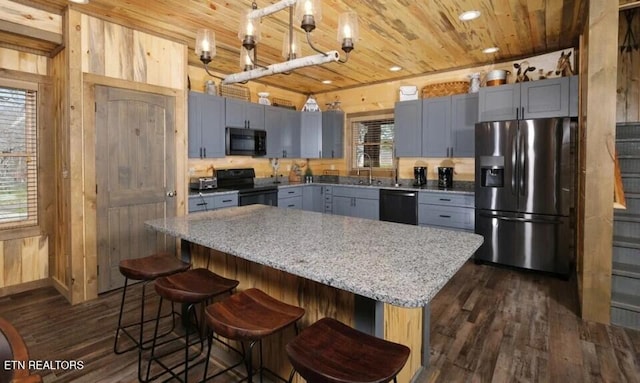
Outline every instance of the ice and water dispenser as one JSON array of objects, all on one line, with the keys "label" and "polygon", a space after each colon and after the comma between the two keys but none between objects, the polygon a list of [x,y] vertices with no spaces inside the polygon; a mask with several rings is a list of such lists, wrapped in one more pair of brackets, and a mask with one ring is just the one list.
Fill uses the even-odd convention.
[{"label": "ice and water dispenser", "polygon": [[481,187],[504,187],[504,156],[480,156],[480,176]]}]

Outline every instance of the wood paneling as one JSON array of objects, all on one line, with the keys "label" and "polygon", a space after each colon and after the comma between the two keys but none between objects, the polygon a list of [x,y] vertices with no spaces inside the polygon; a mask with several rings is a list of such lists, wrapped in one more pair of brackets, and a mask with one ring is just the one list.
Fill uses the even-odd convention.
[{"label": "wood paneling", "polygon": [[47,236],[37,236],[1,241],[0,242],[0,288],[15,286],[24,283],[36,281],[48,278],[48,261],[49,245]]},{"label": "wood paneling", "polygon": [[618,8],[616,3],[606,0],[591,0],[589,7],[589,23],[587,57],[587,71],[582,74],[586,77],[588,91],[586,102],[587,116],[583,127],[585,134],[583,145],[585,155],[584,212],[583,252],[581,260],[581,311],[584,319],[605,323],[610,323],[611,273],[613,217],[612,195],[613,187],[613,168],[615,148],[615,124],[616,102],[614,96],[617,71],[617,47],[610,42],[616,41],[618,33]]},{"label": "wood paneling", "polygon": [[11,49],[0,47],[0,68],[43,75],[47,75],[47,70],[48,62],[46,57],[29,53],[21,52]]},{"label": "wood paneling", "polygon": [[[617,105],[616,122],[621,123],[640,121],[640,50],[634,50],[621,52],[619,48],[618,53],[617,99]],[[618,40],[618,47],[623,45],[628,28],[629,28],[626,16],[630,10],[620,12],[619,17]],[[634,9],[635,13],[631,27],[637,43],[640,43],[640,13],[638,9]]]},{"label": "wood paneling", "polygon": [[186,64],[184,60],[184,45],[85,15],[81,15],[81,34],[82,68],[83,72],[132,81],[178,89],[185,89],[185,82]]},{"label": "wood paneling", "polygon": [[[361,35],[347,65],[334,63],[297,70],[290,75],[277,75],[263,78],[261,82],[290,89],[302,93],[313,93],[379,81],[386,81],[454,68],[469,67],[577,46],[586,2],[578,0],[539,1],[511,0],[470,0],[463,4],[449,1],[418,2],[406,1],[376,1],[357,2],[340,0],[323,3],[323,18],[312,35],[314,43],[322,50],[340,49],[335,37],[338,15],[350,9],[358,12]],[[189,46],[188,60],[191,65],[198,65],[199,61],[194,53],[195,35],[198,28],[207,27],[215,31],[217,40],[217,54],[210,67],[226,74],[238,72],[240,43],[237,37],[238,23],[242,13],[250,8],[252,1],[244,0],[231,2],[166,0],[149,7],[147,0],[114,1],[110,0],[93,0],[87,5],[69,4],[67,0],[29,0],[29,4],[49,9],[54,6],[61,10],[68,6],[75,10],[133,29],[164,37]],[[263,38],[259,44],[259,58],[261,65],[281,62],[282,37],[288,26],[288,12],[282,11],[264,18],[261,25]],[[457,19],[461,12],[470,9],[480,10],[483,15],[478,19],[467,23]],[[482,53],[482,49],[497,45],[501,51],[489,55]],[[393,65],[401,65],[405,70],[395,73],[387,70]],[[304,56],[314,53],[305,43],[302,48]],[[262,8],[274,2],[263,0],[255,3]],[[295,31],[304,38],[296,22]],[[321,84],[326,79],[334,81],[329,85]]]}]

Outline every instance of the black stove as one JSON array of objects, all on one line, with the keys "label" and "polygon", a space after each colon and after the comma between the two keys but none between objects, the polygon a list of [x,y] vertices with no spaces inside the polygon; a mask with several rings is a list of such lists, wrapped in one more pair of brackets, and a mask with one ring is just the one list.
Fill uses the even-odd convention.
[{"label": "black stove", "polygon": [[252,168],[241,168],[239,169],[224,169],[216,170],[216,176],[218,184],[218,191],[238,191],[239,206],[243,206],[253,204],[261,204],[277,206],[277,186],[273,185],[255,185],[255,170]]}]

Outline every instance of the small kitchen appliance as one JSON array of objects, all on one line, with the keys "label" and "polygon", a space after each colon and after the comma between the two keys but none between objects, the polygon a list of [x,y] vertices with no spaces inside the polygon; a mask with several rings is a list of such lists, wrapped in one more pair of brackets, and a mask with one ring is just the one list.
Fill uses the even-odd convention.
[{"label": "small kitchen appliance", "polygon": [[191,190],[198,190],[200,191],[213,189],[217,188],[217,177],[192,177],[190,179],[189,186]]},{"label": "small kitchen appliance", "polygon": [[452,187],[453,177],[453,167],[438,167],[438,187],[441,188],[445,189],[450,188]]},{"label": "small kitchen appliance", "polygon": [[414,167],[414,186],[421,186],[426,184],[427,182],[427,176],[426,178],[427,171],[427,167]]}]

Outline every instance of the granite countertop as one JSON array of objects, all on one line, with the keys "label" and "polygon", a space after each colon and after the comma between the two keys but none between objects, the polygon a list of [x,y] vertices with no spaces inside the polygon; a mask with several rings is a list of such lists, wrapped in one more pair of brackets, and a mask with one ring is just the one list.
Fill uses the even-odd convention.
[{"label": "granite countertop", "polygon": [[[483,241],[481,236],[469,233],[311,212],[294,209],[284,209],[262,205],[251,205],[206,212],[194,213],[185,216],[147,221],[146,226],[164,233],[286,272],[379,301],[403,307],[419,307],[427,305],[435,295],[473,254]],[[296,233],[296,240],[282,244],[282,233]]]}]

